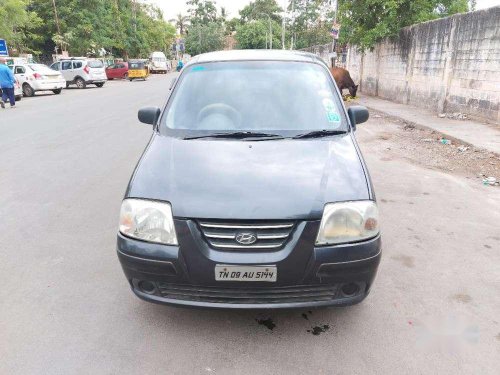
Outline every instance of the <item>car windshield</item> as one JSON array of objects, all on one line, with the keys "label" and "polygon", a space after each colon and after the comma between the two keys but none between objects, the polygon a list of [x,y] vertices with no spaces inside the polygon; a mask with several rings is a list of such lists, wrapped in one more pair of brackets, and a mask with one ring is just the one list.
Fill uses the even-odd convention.
[{"label": "car windshield", "polygon": [[192,65],[184,71],[170,101],[162,123],[167,132],[183,131],[183,133],[200,134],[241,131],[254,132],[265,132],[284,135],[297,134],[318,130],[347,131],[347,123],[340,100],[327,69],[319,64],[277,61],[246,61],[242,62],[218,62]]},{"label": "car windshield", "polygon": [[130,63],[129,65],[129,69],[141,69],[143,68],[143,64],[138,62],[134,62],[136,63]]},{"label": "car windshield", "polygon": [[91,60],[93,61],[88,61],[88,66],[91,68],[102,68],[104,66],[102,62],[99,60]]}]

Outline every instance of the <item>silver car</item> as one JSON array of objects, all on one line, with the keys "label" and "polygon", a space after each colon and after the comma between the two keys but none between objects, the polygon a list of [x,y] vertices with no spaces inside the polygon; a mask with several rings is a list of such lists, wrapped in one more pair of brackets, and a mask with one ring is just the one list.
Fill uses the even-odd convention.
[{"label": "silver car", "polygon": [[73,84],[74,84],[80,89],[86,88],[87,84],[93,84],[98,87],[103,87],[107,79],[104,65],[101,60],[73,59],[62,60],[52,64],[50,68],[61,72],[66,80],[66,88]]}]

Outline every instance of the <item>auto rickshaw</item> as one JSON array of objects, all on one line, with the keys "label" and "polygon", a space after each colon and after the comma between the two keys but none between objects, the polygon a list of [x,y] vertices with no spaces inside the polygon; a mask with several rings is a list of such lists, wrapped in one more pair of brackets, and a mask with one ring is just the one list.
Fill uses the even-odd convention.
[{"label": "auto rickshaw", "polygon": [[139,60],[131,60],[128,64],[128,78],[131,82],[134,79],[141,79],[146,80],[147,78],[150,74],[149,67],[147,63],[147,61]]}]

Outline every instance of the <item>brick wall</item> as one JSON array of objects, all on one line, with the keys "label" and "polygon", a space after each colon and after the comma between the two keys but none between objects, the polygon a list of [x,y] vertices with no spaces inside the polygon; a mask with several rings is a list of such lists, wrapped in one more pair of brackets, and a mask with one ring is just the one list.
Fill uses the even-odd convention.
[{"label": "brick wall", "polygon": [[500,125],[500,6],[488,9],[457,15],[433,21],[426,22],[402,29],[398,37],[394,39],[388,39],[376,45],[374,49],[363,54],[352,47],[349,52],[347,66],[355,83],[360,83],[360,92],[403,103],[424,107],[436,112],[460,112],[495,123]]}]

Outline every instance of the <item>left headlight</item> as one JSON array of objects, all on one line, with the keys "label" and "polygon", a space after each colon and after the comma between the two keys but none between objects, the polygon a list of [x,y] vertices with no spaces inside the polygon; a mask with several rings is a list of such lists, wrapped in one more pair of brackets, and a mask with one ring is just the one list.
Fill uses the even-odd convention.
[{"label": "left headlight", "polygon": [[121,207],[120,215],[119,230],[123,235],[150,242],[172,245],[178,245],[175,229],[173,222],[173,217],[170,203],[130,198],[123,200]]},{"label": "left headlight", "polygon": [[316,241],[316,245],[326,245],[346,243],[359,241],[375,237],[379,232],[378,208],[375,202],[371,201],[354,201],[350,202],[330,203],[325,205],[324,211]]}]

